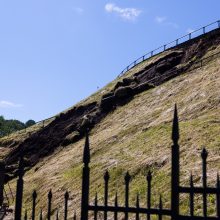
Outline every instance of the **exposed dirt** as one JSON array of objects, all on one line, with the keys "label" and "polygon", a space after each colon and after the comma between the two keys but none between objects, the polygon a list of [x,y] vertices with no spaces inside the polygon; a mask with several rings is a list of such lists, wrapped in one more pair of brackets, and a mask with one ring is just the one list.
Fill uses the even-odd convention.
[{"label": "exposed dirt", "polygon": [[141,70],[137,72],[131,77],[124,78],[114,86],[113,90],[103,96],[99,102],[93,102],[88,104],[75,107],[68,111],[57,116],[50,124],[36,132],[20,143],[18,142],[10,142],[5,144],[4,148],[11,148],[10,153],[5,157],[6,167],[8,175],[7,181],[17,175],[17,163],[21,154],[25,157],[26,170],[30,168],[38,163],[40,159],[52,154],[58,147],[64,147],[81,139],[84,135],[86,129],[91,129],[105,117],[109,112],[114,111],[117,107],[128,103],[133,97],[135,95],[156,86],[160,85],[170,79],[180,75],[190,68],[196,62],[205,55],[211,46],[220,44],[220,30],[216,30],[205,35],[197,38],[171,49],[172,52],[160,59],[146,66]]}]

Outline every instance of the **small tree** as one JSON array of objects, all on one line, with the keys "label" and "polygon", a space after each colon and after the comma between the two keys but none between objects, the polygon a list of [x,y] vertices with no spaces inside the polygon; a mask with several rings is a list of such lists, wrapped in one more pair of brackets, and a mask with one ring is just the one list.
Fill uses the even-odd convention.
[{"label": "small tree", "polygon": [[25,123],[26,128],[27,127],[29,127],[37,123],[33,120],[31,119],[29,120]]}]

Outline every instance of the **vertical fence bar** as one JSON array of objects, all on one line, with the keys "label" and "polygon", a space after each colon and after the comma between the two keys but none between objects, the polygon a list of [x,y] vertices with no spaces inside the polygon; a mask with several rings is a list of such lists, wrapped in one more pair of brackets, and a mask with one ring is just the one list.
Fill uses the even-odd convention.
[{"label": "vertical fence bar", "polygon": [[73,220],[76,220],[76,211],[74,211],[74,213]]},{"label": "vertical fence bar", "polygon": [[216,210],[218,219],[220,219],[220,185],[219,174],[217,174],[217,178],[216,182],[217,180],[216,185],[217,190],[216,197]]},{"label": "vertical fence bar", "polygon": [[204,26],[203,28],[203,34],[205,34],[206,33],[205,28]]},{"label": "vertical fence bar", "polygon": [[104,194],[104,204],[105,208],[104,215],[104,220],[107,220],[107,209],[106,211],[108,204],[108,189],[109,177],[109,173],[107,170],[104,175],[104,183],[105,181],[104,185],[105,183]]},{"label": "vertical fence bar", "polygon": [[52,191],[50,190],[48,194],[48,208],[47,219],[50,220],[51,218],[51,210],[52,196]]},{"label": "vertical fence bar", "polygon": [[208,154],[208,153],[204,147],[201,154],[202,160],[202,172],[203,188],[204,192],[203,193],[203,213],[204,217],[207,217],[207,195],[206,191],[207,185],[207,160],[206,162]]},{"label": "vertical fence bar", "polygon": [[142,59],[143,62],[145,60],[145,56],[143,56]]},{"label": "vertical fence bar", "polygon": [[[147,186],[148,184],[147,189],[147,207],[150,211],[151,207],[151,185],[152,175],[150,170],[147,175]],[[150,214],[147,214],[147,220],[150,220],[151,218]]]},{"label": "vertical fence bar", "polygon": [[43,215],[42,210],[41,208],[40,213],[39,220],[43,220]]},{"label": "vertical fence bar", "polygon": [[27,220],[28,218],[27,214],[27,210],[25,210],[24,220]]},{"label": "vertical fence bar", "polygon": [[178,44],[179,39],[176,39],[176,47]]},{"label": "vertical fence bar", "polygon": [[189,40],[191,40],[191,33],[189,33]]},{"label": "vertical fence bar", "polygon": [[69,194],[67,190],[64,196],[65,201],[64,208],[64,220],[67,220],[68,214],[68,206]]},{"label": "vertical fence bar", "polygon": [[164,45],[164,52],[166,49],[166,45]]},{"label": "vertical fence bar", "polygon": [[98,203],[97,192],[96,194],[94,204],[95,208],[94,213],[94,220],[97,220],[97,213],[98,215],[97,209]]},{"label": "vertical fence bar", "polygon": [[162,202],[162,198],[160,194],[159,203],[159,211],[158,220],[162,220],[162,211],[163,207]]},{"label": "vertical fence bar", "polygon": [[129,185],[131,178],[130,174],[128,173],[130,172],[127,172],[124,179],[125,179],[125,209],[126,207],[125,216],[125,220],[128,220],[128,214],[129,200]]},{"label": "vertical fence bar", "polygon": [[36,190],[34,190],[32,196],[33,201],[32,208],[32,220],[35,220],[35,213],[36,205],[36,201],[37,195]]},{"label": "vertical fence bar", "polygon": [[0,208],[3,204],[4,198],[4,190],[5,174],[5,165],[3,161],[0,161]]},{"label": "vertical fence bar", "polygon": [[59,220],[59,209],[57,209],[56,216],[56,220]]},{"label": "vertical fence bar", "polygon": [[134,219],[139,220],[139,206],[140,208],[139,201],[139,194],[137,194],[136,201],[136,218]]},{"label": "vertical fence bar", "polygon": [[151,51],[151,58],[153,55],[153,51]]},{"label": "vertical fence bar", "polygon": [[88,218],[88,214],[89,196],[89,188],[90,170],[89,166],[90,160],[90,156],[89,141],[88,132],[86,132],[86,137],[83,156],[83,160],[84,168],[83,166],[82,184],[82,191],[81,208],[81,220],[87,220]]},{"label": "vertical fence bar", "polygon": [[23,195],[23,183],[24,167],[24,163],[23,156],[21,156],[19,164],[18,175],[17,185],[16,194],[15,211],[15,218],[13,219],[17,220],[21,220],[22,203]]},{"label": "vertical fence bar", "polygon": [[118,214],[117,210],[118,204],[118,200],[117,191],[115,197],[115,202],[114,206],[115,206],[114,216],[114,220],[117,220],[118,218]]},{"label": "vertical fence bar", "polygon": [[194,186],[192,173],[191,172],[190,179],[190,216],[194,216]]},{"label": "vertical fence bar", "polygon": [[218,28],[220,28],[220,20],[216,22],[218,23]]},{"label": "vertical fence bar", "polygon": [[177,106],[175,105],[173,122],[172,133],[173,146],[172,147],[172,159],[171,170],[172,174],[171,179],[171,206],[172,220],[176,220],[178,219],[179,211],[179,147],[178,143],[179,137],[179,128],[178,117]]}]

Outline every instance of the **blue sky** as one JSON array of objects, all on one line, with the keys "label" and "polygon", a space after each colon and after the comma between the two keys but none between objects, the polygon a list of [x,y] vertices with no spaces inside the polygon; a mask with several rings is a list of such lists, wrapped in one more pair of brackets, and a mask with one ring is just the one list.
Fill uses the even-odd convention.
[{"label": "blue sky", "polygon": [[220,19],[220,0],[209,1],[201,0],[170,1],[158,0],[123,0],[119,1],[89,0],[0,0],[0,110],[0,114],[8,119],[15,118],[25,122],[31,118],[37,121],[44,119],[62,111],[88,96],[114,79],[130,62],[149,51],[190,31],[212,22]]}]

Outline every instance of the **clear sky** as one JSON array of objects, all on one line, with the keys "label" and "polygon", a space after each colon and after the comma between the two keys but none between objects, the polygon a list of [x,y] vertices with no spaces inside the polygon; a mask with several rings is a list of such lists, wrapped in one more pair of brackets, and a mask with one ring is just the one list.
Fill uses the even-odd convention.
[{"label": "clear sky", "polygon": [[220,0],[186,0],[182,1],[176,0],[116,0],[112,1],[100,0],[0,0],[0,114],[7,119],[13,118],[25,121],[31,118],[37,121],[51,116],[73,105],[114,79],[130,62],[149,51],[190,31],[212,22],[220,19]]}]

